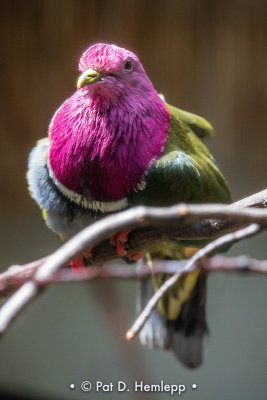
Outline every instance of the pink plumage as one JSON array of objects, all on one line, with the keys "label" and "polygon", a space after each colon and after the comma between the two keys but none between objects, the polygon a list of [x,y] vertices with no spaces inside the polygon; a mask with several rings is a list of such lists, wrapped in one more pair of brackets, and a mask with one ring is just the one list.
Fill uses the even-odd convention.
[{"label": "pink plumage", "polygon": [[137,56],[131,52],[127,50],[114,45],[101,44],[96,44],[88,48],[82,55],[79,62],[79,71],[84,72],[89,66],[92,68],[105,73],[110,73],[115,72],[120,69],[122,64],[124,60],[130,59],[139,62]]},{"label": "pink plumage", "polygon": [[[92,199],[103,201],[115,201],[124,198],[129,191],[138,187],[152,162],[160,157],[163,151],[169,126],[169,115],[163,102],[158,95],[136,55],[127,50],[113,45],[99,44],[91,47],[83,53],[79,65],[79,69],[82,73],[91,68],[101,73],[101,80],[85,86],[78,90],[69,98],[63,104],[55,114],[50,125],[49,134],[51,144],[49,158],[50,166],[57,180],[68,189]],[[131,69],[124,69],[127,62],[131,63]]]}]

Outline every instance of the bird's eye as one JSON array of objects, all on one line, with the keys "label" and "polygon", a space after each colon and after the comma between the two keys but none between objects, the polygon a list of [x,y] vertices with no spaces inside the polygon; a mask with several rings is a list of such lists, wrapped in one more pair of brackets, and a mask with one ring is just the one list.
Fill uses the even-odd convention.
[{"label": "bird's eye", "polygon": [[133,70],[132,69],[132,64],[130,60],[127,60],[124,65],[124,70],[129,71]]}]

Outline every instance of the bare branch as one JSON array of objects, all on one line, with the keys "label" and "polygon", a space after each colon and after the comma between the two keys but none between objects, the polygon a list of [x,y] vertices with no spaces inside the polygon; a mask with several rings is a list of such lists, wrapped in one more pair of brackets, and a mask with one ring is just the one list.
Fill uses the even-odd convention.
[{"label": "bare branch", "polygon": [[[101,266],[92,266],[80,269],[74,272],[69,269],[64,269],[55,273],[45,284],[49,283],[51,284],[90,281],[108,279],[121,280],[136,280],[145,279],[153,275],[165,273],[172,275],[179,272],[183,272],[188,260],[153,260],[153,270],[144,263],[140,268],[118,264],[109,264]],[[195,264],[193,269],[198,268],[209,271],[209,273],[217,272],[221,271],[226,272],[250,272],[262,274],[267,274],[267,260],[259,260],[244,256],[233,257],[217,256],[205,259]]]},{"label": "bare branch", "polygon": [[44,257],[44,258],[34,261],[24,265],[13,265],[9,267],[6,271],[0,274],[0,297],[6,297],[13,293],[16,290],[23,284],[33,277],[38,269],[45,261],[49,257]]},{"label": "bare branch", "polygon": [[250,196],[240,200],[228,206],[228,207],[235,208],[255,207],[256,208],[266,208],[267,206],[267,189],[260,192],[254,194]]},{"label": "bare branch", "polygon": [[[179,227],[176,220],[173,224],[163,222],[162,224],[153,224],[143,227],[139,224],[128,236],[127,244],[128,246],[128,255],[131,256],[153,244],[157,244],[163,241],[170,240],[177,240],[181,239],[186,240],[203,239],[212,240],[228,232],[238,228],[247,223],[256,222],[253,219],[245,222],[233,220],[229,214],[225,219],[218,220],[217,218],[200,222],[196,222],[204,219],[204,216],[194,220],[192,215],[192,221],[185,219],[179,221]],[[224,207],[228,209],[241,209],[246,207],[265,208],[267,205],[267,189]],[[108,239],[95,246],[92,253],[92,258],[87,262],[92,264],[101,263],[117,258],[117,254],[115,249],[111,247]],[[170,215],[170,221],[174,218]],[[190,213],[194,211],[190,208]],[[206,205],[210,211],[212,210]],[[212,218],[211,214],[208,218]]]},{"label": "bare branch", "polygon": [[231,257],[221,256],[217,255],[216,257],[208,258],[201,263],[200,267],[210,272],[222,271],[227,272],[225,271],[236,272],[244,272],[242,273],[251,272],[265,274],[267,273],[267,260],[259,260],[255,259],[245,256]]},{"label": "bare branch", "polygon": [[[231,206],[211,204],[201,205],[189,205],[181,204],[172,207],[158,208],[139,206],[104,218],[86,228],[71,239],[45,260],[36,273],[33,280],[24,284],[0,309],[0,333],[4,332],[12,321],[29,302],[39,293],[41,282],[47,282],[56,271],[68,263],[87,248],[93,249],[93,256],[89,263],[97,263],[116,258],[117,254],[107,239],[115,233],[127,229],[133,229],[128,238],[129,255],[145,249],[150,245],[167,240],[191,239],[196,240],[206,239],[211,240],[238,227],[257,222],[263,229],[267,228],[267,214],[266,210],[249,209],[241,210]],[[242,206],[246,204],[253,205],[254,200],[256,205],[266,206],[267,190],[243,200]]]},{"label": "bare branch", "polygon": [[[110,264],[93,266],[77,269],[75,272],[66,268],[58,271],[45,281],[39,282],[40,286],[50,284],[91,281],[106,279],[125,280],[144,279],[152,275],[166,273],[171,275],[182,271],[189,260],[175,260],[171,261],[163,260],[153,260],[153,273],[150,268],[143,264],[141,268],[119,264]],[[201,261],[196,267],[212,272],[220,271],[251,272],[265,274],[267,273],[267,260],[258,260],[244,256],[235,257],[215,256]],[[33,278],[43,259],[21,266],[12,266],[6,271],[0,275],[0,296],[3,297],[15,291],[27,281]]]},{"label": "bare branch", "polygon": [[161,299],[173,285],[177,283],[180,278],[186,273],[195,269],[198,262],[211,253],[228,244],[235,243],[245,238],[251,237],[262,230],[258,224],[252,224],[239,230],[221,237],[210,243],[198,251],[187,263],[184,268],[182,272],[176,273],[163,283],[146,305],[144,309],[134,323],[131,328],[127,331],[126,335],[126,339],[129,340],[133,339],[136,335],[142,328],[160,299]]}]

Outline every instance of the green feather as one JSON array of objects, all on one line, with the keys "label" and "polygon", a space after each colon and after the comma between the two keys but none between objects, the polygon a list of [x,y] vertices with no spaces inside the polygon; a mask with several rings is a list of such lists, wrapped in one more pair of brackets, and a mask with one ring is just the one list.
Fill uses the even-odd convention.
[{"label": "green feather", "polygon": [[211,136],[213,132],[211,125],[204,119],[193,114],[188,113],[168,105],[166,106],[170,114],[170,123],[166,146],[163,156],[155,163],[146,176],[146,188],[133,194],[133,202],[136,204],[144,204],[158,206],[165,206],[183,202],[205,203],[210,202],[221,202],[226,203],[230,202],[230,193],[225,179],[219,169],[215,160],[199,136],[204,137]]},{"label": "green feather", "polygon": [[[213,136],[213,128],[204,118],[181,110],[166,104],[170,117],[169,131],[163,156],[152,166],[146,177],[146,187],[132,195],[133,204],[142,204],[154,206],[166,206],[176,204],[180,202],[199,203],[219,202],[228,203],[231,199],[227,183],[218,167],[214,158],[201,139]],[[199,270],[195,273],[188,273],[181,284],[176,286],[159,302],[158,309],[167,319],[174,319],[178,317],[182,304],[189,298],[198,278]],[[148,249],[151,258],[169,258],[174,259],[189,258],[190,248],[183,246],[203,245],[203,241],[198,244],[191,242],[170,243],[166,242]],[[156,290],[167,279],[168,275],[161,275],[153,278],[153,283]],[[192,248],[191,255],[198,250]]]}]

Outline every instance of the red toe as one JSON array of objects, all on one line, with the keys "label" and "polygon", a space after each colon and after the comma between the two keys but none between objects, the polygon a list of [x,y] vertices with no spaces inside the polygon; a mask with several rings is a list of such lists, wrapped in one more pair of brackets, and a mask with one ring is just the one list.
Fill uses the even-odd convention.
[{"label": "red toe", "polygon": [[125,248],[125,244],[127,243],[128,236],[131,231],[132,230],[126,230],[115,234],[110,238],[110,242],[112,246],[116,247],[117,254],[121,257],[122,257],[128,254]]},{"label": "red toe", "polygon": [[71,266],[72,271],[75,271],[83,267],[85,267],[83,259],[83,256],[81,256],[81,257],[73,259],[70,263],[70,268]]},{"label": "red toe", "polygon": [[[127,242],[129,233],[131,232],[131,229],[114,234],[110,239],[110,242],[112,246],[116,247],[116,251],[119,256],[122,257],[127,257],[127,250],[125,249],[125,245]],[[143,256],[143,252],[138,252],[129,257],[130,262],[131,261],[137,261]]]},{"label": "red toe", "polygon": [[73,271],[75,271],[78,269],[85,267],[85,262],[87,261],[83,259],[90,259],[92,256],[92,250],[91,248],[87,248],[80,257],[78,257],[74,259],[70,262],[70,266]]}]

